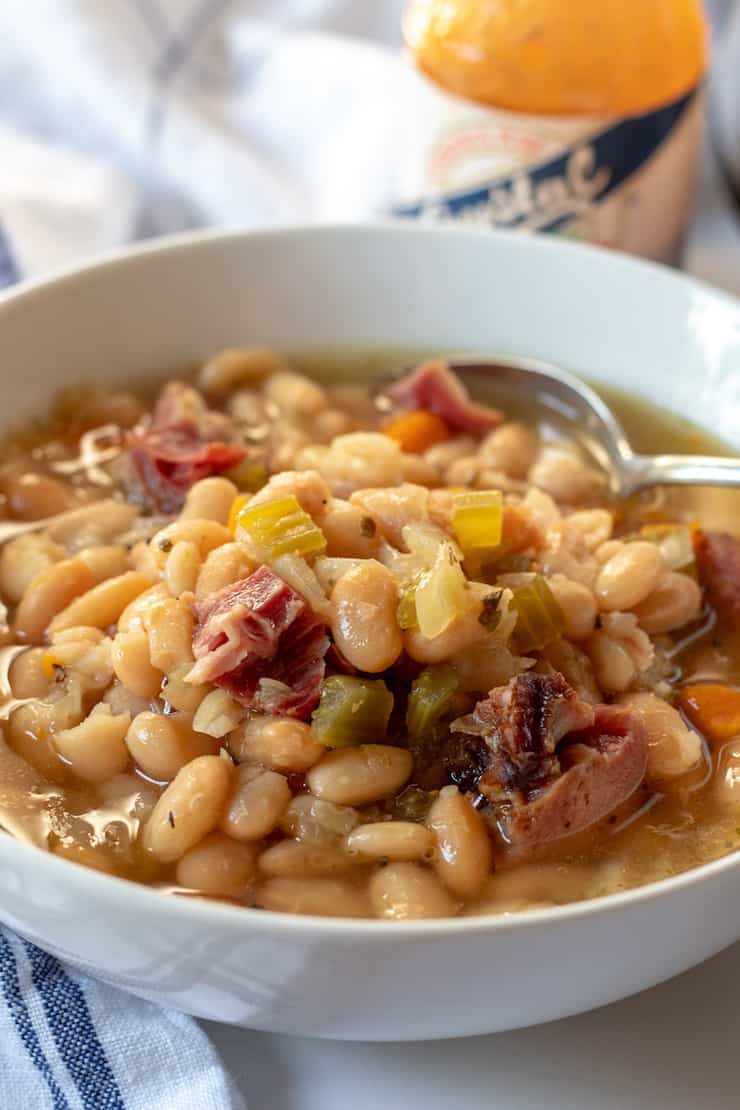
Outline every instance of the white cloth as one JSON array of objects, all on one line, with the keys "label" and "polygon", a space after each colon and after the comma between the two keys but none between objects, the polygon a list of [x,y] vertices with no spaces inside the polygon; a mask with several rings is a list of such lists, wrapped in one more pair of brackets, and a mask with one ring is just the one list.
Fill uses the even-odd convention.
[{"label": "white cloth", "polygon": [[352,218],[383,210],[391,198],[384,168],[391,165],[398,89],[408,73],[398,50],[385,47],[399,43],[402,0],[25,0],[4,5],[0,46],[0,255],[5,238],[5,265],[0,258],[0,281],[30,275],[84,258],[129,240],[202,225],[245,226],[278,222]]},{"label": "white cloth", "polygon": [[175,1110],[245,1110],[243,1099],[234,1089],[218,1055],[195,1021],[179,1013],[165,1010],[86,977],[65,970],[56,959],[0,927],[0,1106],[5,1110]]}]

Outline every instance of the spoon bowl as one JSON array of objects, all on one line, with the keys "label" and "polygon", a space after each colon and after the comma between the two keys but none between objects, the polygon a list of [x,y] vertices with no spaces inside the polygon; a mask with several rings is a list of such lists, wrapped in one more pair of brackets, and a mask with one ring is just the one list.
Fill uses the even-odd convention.
[{"label": "spoon bowl", "polygon": [[541,360],[505,356],[489,361],[455,358],[450,361],[451,369],[468,380],[476,376],[508,394],[520,397],[532,397],[536,403],[576,429],[580,438],[586,441],[591,453],[608,474],[612,492],[619,496],[628,496],[643,489],[659,485],[691,485],[740,486],[740,459],[718,456],[670,455],[643,455],[635,453],[618,421],[608,406],[591,387],[559,367]]}]

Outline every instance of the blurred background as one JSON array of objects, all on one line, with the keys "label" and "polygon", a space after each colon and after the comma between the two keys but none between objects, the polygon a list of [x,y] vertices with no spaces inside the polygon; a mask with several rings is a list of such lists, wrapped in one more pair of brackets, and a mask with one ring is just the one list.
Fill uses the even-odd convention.
[{"label": "blurred background", "polygon": [[[694,272],[740,292],[740,226],[731,195],[740,196],[740,2],[712,0],[704,7],[713,25],[709,71],[696,15],[701,0],[607,0],[584,7],[583,0],[537,0],[525,5],[500,0],[252,0],[28,0],[4,7],[0,57],[0,284],[91,257],[128,241],[198,227],[361,219],[390,213],[425,219],[459,218],[477,224],[554,232],[689,265]],[[583,171],[578,209],[570,193],[578,165],[568,160],[586,144],[596,162]],[[698,216],[692,204],[694,172],[700,176]],[[707,111],[708,137],[692,124]]]}]

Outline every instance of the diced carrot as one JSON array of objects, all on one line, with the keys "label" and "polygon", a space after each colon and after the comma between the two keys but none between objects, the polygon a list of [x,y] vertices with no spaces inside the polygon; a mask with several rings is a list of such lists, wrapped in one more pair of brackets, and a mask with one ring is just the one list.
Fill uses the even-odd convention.
[{"label": "diced carrot", "polygon": [[239,514],[243,508],[247,505],[251,498],[252,494],[249,493],[245,494],[238,494],[234,499],[232,503],[229,515],[228,527],[233,536],[236,529]]},{"label": "diced carrot", "polygon": [[685,528],[689,526],[673,522],[662,522],[642,525],[640,529],[640,535],[655,539],[662,538],[679,528]]},{"label": "diced carrot", "polygon": [[502,538],[502,545],[503,553],[507,554],[520,552],[530,547],[540,547],[544,541],[542,533],[525,509],[515,505],[505,505],[503,511]]},{"label": "diced carrot", "polygon": [[414,454],[422,453],[430,447],[450,438],[450,430],[445,422],[440,416],[426,410],[414,410],[391,421],[383,428],[384,433],[398,442],[404,452]]},{"label": "diced carrot", "polygon": [[694,725],[712,742],[721,743],[740,734],[740,690],[720,684],[698,684],[684,687],[679,694],[678,705]]}]

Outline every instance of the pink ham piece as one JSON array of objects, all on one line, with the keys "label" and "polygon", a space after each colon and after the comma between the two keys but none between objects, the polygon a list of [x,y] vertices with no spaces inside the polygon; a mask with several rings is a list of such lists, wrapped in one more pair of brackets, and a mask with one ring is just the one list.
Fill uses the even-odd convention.
[{"label": "pink ham piece", "polygon": [[740,540],[729,533],[723,533],[699,531],[695,537],[695,552],[699,579],[706,589],[708,600],[716,611],[719,623],[730,631],[740,631]]},{"label": "pink ham piece", "polygon": [[436,359],[423,363],[386,390],[386,395],[405,409],[421,409],[429,411],[441,417],[453,432],[476,434],[482,434],[498,426],[505,419],[501,411],[473,402],[470,398],[464,385],[443,360]]},{"label": "pink ham piece", "polygon": [[198,480],[223,473],[243,460],[247,452],[229,418],[208,408],[198,392],[182,383],[172,382],[163,389],[154,412],[152,423],[148,428],[133,430],[128,439],[129,461],[134,481],[155,511],[172,514],[181,508],[188,489]]},{"label": "pink ham piece", "polygon": [[324,658],[329,646],[323,621],[314,614],[302,597],[266,566],[262,566],[248,578],[226,587],[195,605],[196,625],[193,640],[195,662],[186,679],[192,684],[211,683],[226,688],[241,704],[264,713],[306,718],[318,702],[325,668]]},{"label": "pink ham piece", "polygon": [[514,677],[507,686],[493,689],[488,698],[478,703],[472,714],[453,723],[452,728],[458,739],[457,765],[452,764],[452,777],[468,788],[474,788],[491,802],[501,836],[520,857],[543,845],[582,831],[607,815],[630,797],[643,780],[647,764],[647,740],[639,717],[626,706],[591,705],[580,700],[560,674],[548,675],[529,673]]}]

